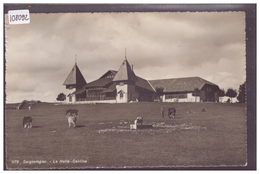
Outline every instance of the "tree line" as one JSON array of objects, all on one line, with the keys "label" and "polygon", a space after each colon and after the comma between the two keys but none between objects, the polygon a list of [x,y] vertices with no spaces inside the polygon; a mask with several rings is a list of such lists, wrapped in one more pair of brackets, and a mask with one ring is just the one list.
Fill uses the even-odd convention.
[{"label": "tree line", "polygon": [[237,92],[237,90],[232,88],[228,88],[226,92],[224,89],[220,89],[218,93],[219,97],[223,97],[226,96],[231,98],[231,102],[232,102],[232,98],[235,98],[236,97],[239,103],[245,103],[246,101],[246,93],[245,88],[246,82],[243,83],[243,84],[239,86],[239,90]]},{"label": "tree line", "polygon": [[[218,94],[219,97],[223,97],[226,96],[231,98],[231,101],[229,100],[226,102],[232,102],[232,99],[236,97],[239,103],[245,103],[246,99],[246,93],[245,88],[246,82],[243,83],[243,84],[239,86],[239,90],[237,92],[237,90],[232,88],[228,88],[226,92],[224,89],[219,89]],[[194,88],[194,91],[192,95],[195,96],[199,96],[200,90],[196,88],[195,90]]]}]

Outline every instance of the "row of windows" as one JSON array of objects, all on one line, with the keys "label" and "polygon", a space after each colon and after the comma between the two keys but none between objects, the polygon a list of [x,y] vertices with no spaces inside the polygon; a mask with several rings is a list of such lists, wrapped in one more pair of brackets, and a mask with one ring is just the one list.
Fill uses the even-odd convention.
[{"label": "row of windows", "polygon": [[103,87],[94,87],[92,88],[88,88],[88,90],[93,90],[102,89],[106,89]]},{"label": "row of windows", "polygon": [[165,95],[165,99],[178,98],[187,98],[187,94],[167,94],[169,95]]},{"label": "row of windows", "polygon": [[109,75],[107,76],[105,77],[107,78],[114,78],[114,75]]}]

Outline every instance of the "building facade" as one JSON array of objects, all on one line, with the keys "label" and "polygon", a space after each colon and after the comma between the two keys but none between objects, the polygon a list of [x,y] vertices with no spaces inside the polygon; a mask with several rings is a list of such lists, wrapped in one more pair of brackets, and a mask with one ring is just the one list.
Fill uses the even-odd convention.
[{"label": "building facade", "polygon": [[199,77],[187,77],[185,78],[161,79],[157,80],[153,80],[149,81],[154,88],[157,89],[162,89],[163,91],[162,95],[159,97],[161,97],[161,101],[166,102],[219,102],[219,98],[218,94],[219,88],[217,85],[210,82]]},{"label": "building facade", "polygon": [[81,94],[75,94],[74,91],[77,90],[75,91],[82,89],[83,86],[87,84],[87,83],[84,78],[76,63],[75,64],[71,71],[65,80],[63,84],[64,85],[66,86],[67,91],[66,98],[66,102],[69,103],[75,103],[77,98],[80,98],[81,96]]},{"label": "building facade", "polygon": [[86,82],[77,65],[75,65],[63,84],[69,92],[66,95],[66,102],[69,103],[124,103],[140,101],[152,101],[173,102],[219,102],[219,98],[218,94],[219,88],[217,85],[210,82],[199,77],[175,78],[169,79],[147,80],[137,76],[135,74],[127,59],[125,59],[121,65],[118,71],[112,70],[108,71],[98,79],[88,83]]}]

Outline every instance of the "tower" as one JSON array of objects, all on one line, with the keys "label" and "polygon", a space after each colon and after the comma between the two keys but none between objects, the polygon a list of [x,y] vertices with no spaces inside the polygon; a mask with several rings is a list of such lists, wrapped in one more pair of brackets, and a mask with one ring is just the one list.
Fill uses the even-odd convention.
[{"label": "tower", "polygon": [[64,82],[63,85],[65,85],[68,90],[68,94],[66,94],[66,98],[67,102],[75,102],[77,99],[77,94],[73,94],[74,91],[70,91],[74,89],[77,90],[78,90],[84,87],[87,83],[84,78],[81,72],[78,67],[76,61],[75,64],[71,71]]},{"label": "tower", "polygon": [[115,83],[116,81],[116,92],[117,90],[116,99],[117,103],[126,103],[130,101],[136,100],[138,98],[138,94],[135,89],[135,84],[137,80],[137,78],[130,65],[125,56],[125,59],[119,69],[113,80]]}]

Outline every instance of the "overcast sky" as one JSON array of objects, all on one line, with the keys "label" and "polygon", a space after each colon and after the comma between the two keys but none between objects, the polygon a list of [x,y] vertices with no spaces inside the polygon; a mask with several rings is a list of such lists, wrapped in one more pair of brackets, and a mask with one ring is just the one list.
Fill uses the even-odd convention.
[{"label": "overcast sky", "polygon": [[24,100],[37,100],[53,102],[59,93],[66,92],[65,86],[62,85],[75,63],[75,55],[77,55],[77,63],[87,83],[97,79],[109,70],[118,70],[125,57],[125,47],[129,63],[134,65],[135,74],[148,80],[158,79],[188,77],[198,76],[216,84],[225,90],[230,87],[238,90],[239,86],[244,82],[246,77],[245,65],[245,12],[207,12],[163,13],[155,12],[153,13],[68,13],[46,14],[30,14],[30,24],[10,25],[6,14],[5,34],[7,50],[6,55],[7,64],[6,79],[7,102],[20,102]]}]

